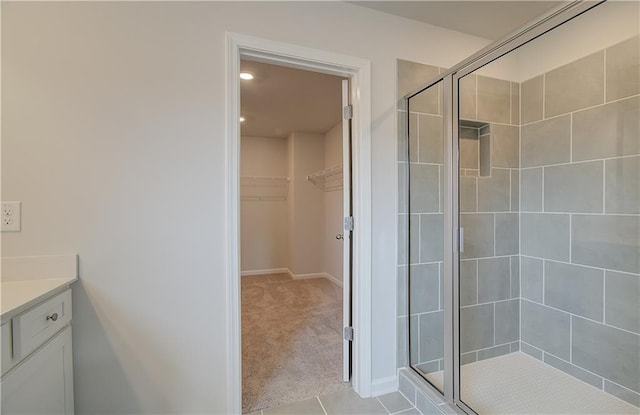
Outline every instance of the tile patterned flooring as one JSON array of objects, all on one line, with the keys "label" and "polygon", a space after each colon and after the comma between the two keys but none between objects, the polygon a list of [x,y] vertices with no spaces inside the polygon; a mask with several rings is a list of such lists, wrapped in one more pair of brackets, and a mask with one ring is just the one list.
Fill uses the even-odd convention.
[{"label": "tile patterned flooring", "polygon": [[[463,392],[466,401],[480,414],[640,414],[640,409],[630,405],[587,384],[522,353],[515,353],[508,355],[486,360],[465,366]],[[256,412],[250,415],[390,415],[425,415],[449,413],[461,413],[457,410],[444,406],[438,406],[422,392],[418,393],[414,389],[409,400],[400,392],[395,392],[374,398],[360,398],[352,389],[348,389],[283,406]],[[416,402],[417,409],[412,403]]]},{"label": "tile patterned flooring", "polygon": [[480,414],[494,413],[511,414],[640,414],[640,409],[629,404],[555,368],[521,352],[511,354],[489,359],[463,366],[461,396]]},{"label": "tile patterned flooring", "polygon": [[420,412],[399,392],[395,392],[375,398],[361,398],[351,389],[345,390],[309,399],[291,404],[252,413],[251,415],[379,415],[387,415],[391,414],[398,415],[420,415]]},{"label": "tile patterned flooring", "polygon": [[[468,405],[480,414],[636,414],[640,414],[640,409],[532,357],[521,352],[518,352],[469,364],[462,367],[461,397]],[[441,388],[443,381],[441,372],[434,372],[426,376],[434,384]]]},{"label": "tile patterned flooring", "polygon": [[[640,414],[640,409],[630,405],[587,384],[522,353],[515,353],[508,355],[486,360],[465,366],[463,392],[466,396],[466,401],[481,414]],[[393,415],[427,415],[459,412],[451,408],[436,405],[431,399],[413,389],[409,400],[400,391],[372,398],[361,399],[352,389],[348,389],[283,406],[256,412],[250,415]],[[416,402],[417,409],[412,403]]]}]

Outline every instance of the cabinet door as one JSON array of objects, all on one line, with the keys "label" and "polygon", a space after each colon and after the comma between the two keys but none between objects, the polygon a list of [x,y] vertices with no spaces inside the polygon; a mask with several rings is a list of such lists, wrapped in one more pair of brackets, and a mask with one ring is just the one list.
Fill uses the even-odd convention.
[{"label": "cabinet door", "polygon": [[13,359],[12,346],[12,342],[11,323],[7,322],[0,326],[1,327],[0,338],[1,360],[1,370],[3,376],[12,367],[14,363]]},{"label": "cabinet door", "polygon": [[2,414],[73,414],[72,336],[71,327],[67,327],[49,341],[42,347],[18,365],[2,378]]}]

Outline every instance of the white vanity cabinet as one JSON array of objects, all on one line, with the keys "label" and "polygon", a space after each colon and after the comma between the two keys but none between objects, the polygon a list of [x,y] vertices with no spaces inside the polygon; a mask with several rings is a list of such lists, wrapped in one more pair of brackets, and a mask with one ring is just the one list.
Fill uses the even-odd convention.
[{"label": "white vanity cabinet", "polygon": [[71,289],[67,288],[64,291],[42,298],[25,310],[10,316],[3,316],[1,337],[2,345],[1,411],[2,415],[19,414],[74,414],[73,392],[72,339],[71,317],[72,313],[71,300]]}]

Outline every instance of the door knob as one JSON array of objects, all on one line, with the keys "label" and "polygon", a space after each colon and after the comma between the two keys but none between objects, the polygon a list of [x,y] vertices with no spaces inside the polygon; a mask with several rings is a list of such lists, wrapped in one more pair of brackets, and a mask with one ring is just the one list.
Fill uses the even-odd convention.
[{"label": "door knob", "polygon": [[343,239],[343,235],[341,234],[337,234],[336,237],[337,240],[341,240]]}]

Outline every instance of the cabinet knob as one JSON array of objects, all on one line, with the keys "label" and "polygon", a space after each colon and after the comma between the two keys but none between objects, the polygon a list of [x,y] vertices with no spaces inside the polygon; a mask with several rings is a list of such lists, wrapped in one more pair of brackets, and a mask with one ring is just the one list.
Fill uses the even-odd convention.
[{"label": "cabinet knob", "polygon": [[341,234],[337,234],[336,237],[337,240],[341,240],[343,239],[343,235]]},{"label": "cabinet knob", "polygon": [[53,314],[47,316],[46,318],[47,322],[49,320],[55,321],[53,322],[57,321],[58,317],[58,315],[57,313],[53,313]]}]

